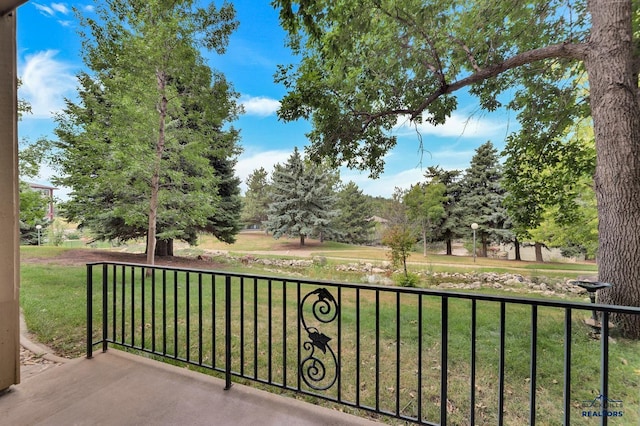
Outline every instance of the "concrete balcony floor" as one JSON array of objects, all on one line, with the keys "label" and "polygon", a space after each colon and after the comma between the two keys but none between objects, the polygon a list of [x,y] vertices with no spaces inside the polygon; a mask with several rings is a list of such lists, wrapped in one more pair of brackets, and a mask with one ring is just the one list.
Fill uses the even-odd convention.
[{"label": "concrete balcony floor", "polygon": [[311,404],[237,384],[227,391],[223,390],[225,381],[202,374],[112,349],[105,353],[97,352],[92,359],[81,358],[49,368],[37,374],[23,376],[22,383],[11,387],[0,395],[0,425],[257,425],[371,425],[375,423],[368,420]]}]

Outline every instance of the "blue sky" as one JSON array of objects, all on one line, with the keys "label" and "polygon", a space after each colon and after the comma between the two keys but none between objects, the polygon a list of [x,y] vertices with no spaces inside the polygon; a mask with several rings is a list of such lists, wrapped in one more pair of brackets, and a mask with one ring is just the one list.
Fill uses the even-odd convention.
[{"label": "blue sky", "polygon": [[[232,35],[226,54],[222,56],[205,53],[209,66],[224,73],[239,94],[246,113],[233,125],[241,131],[241,144],[244,151],[239,158],[236,173],[244,182],[249,174],[258,167],[264,167],[270,172],[274,163],[284,163],[296,146],[302,150],[308,141],[305,135],[312,127],[305,121],[285,123],[278,120],[276,114],[280,99],[285,93],[284,88],[272,81],[277,65],[296,62],[284,44],[285,34],[278,24],[277,11],[272,8],[269,0],[233,0],[240,23],[239,29]],[[32,104],[33,114],[25,116],[19,124],[19,137],[29,143],[41,137],[53,137],[54,123],[51,116],[63,107],[64,98],[74,98],[76,83],[75,76],[83,67],[81,59],[77,20],[70,9],[74,7],[86,14],[93,14],[93,2],[64,3],[37,1],[30,1],[18,8],[18,71],[23,83],[18,96]],[[386,170],[378,180],[369,179],[367,173],[341,169],[342,182],[354,181],[367,195],[390,197],[396,187],[406,188],[422,180],[427,166],[438,165],[446,169],[465,169],[478,146],[490,139],[499,150],[503,148],[506,135],[518,127],[515,117],[504,112],[488,114],[480,110],[476,101],[467,95],[461,94],[458,111],[442,126],[423,125],[419,128],[426,152],[421,156],[418,137],[414,128],[402,124],[397,127],[398,145],[386,158]],[[37,183],[49,183],[52,171],[45,167]],[[58,195],[64,197],[66,191],[62,189]]]}]

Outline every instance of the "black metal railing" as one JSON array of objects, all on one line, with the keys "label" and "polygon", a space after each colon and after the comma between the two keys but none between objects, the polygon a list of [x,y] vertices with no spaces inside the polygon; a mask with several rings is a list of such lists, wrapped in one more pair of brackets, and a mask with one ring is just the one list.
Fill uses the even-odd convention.
[{"label": "black metal railing", "polygon": [[[623,385],[609,382],[609,317],[613,314],[640,315],[640,308],[569,302],[555,300],[458,293],[419,289],[336,283],[212,271],[117,263],[95,263],[87,265],[87,357],[91,358],[96,344],[106,351],[109,344],[129,348],[224,374],[227,389],[231,388],[232,376],[324,399],[342,405],[421,424],[500,424],[519,421],[531,424],[570,423],[571,416],[584,416],[587,409],[579,405],[593,398],[589,392],[598,388],[600,397],[612,403]],[[591,329],[581,321],[595,309],[602,315],[598,340],[587,336]],[[580,387],[572,385],[577,362],[593,374],[579,377]]]}]

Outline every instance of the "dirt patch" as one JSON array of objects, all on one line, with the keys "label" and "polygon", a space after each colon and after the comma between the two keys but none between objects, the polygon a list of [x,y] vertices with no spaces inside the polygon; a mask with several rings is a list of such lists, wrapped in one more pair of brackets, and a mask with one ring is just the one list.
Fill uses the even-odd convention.
[{"label": "dirt patch", "polygon": [[[146,255],[142,253],[132,253],[108,250],[87,249],[64,250],[60,255],[52,257],[32,257],[22,260],[23,263],[55,264],[60,265],[84,265],[88,263],[99,262],[116,262],[146,264]],[[200,269],[221,269],[224,264],[212,262],[211,260],[173,256],[174,257],[156,257],[155,264],[161,266],[169,266]]]}]

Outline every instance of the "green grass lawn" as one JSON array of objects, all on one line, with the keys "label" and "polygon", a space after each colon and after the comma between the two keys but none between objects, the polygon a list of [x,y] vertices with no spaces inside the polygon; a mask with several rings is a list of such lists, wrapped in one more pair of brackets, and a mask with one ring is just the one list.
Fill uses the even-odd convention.
[{"label": "green grass lawn", "polygon": [[20,302],[29,331],[37,336],[37,340],[50,346],[60,355],[67,357],[76,357],[83,353],[86,337],[86,268],[54,265],[35,265],[23,264],[21,270]]}]

